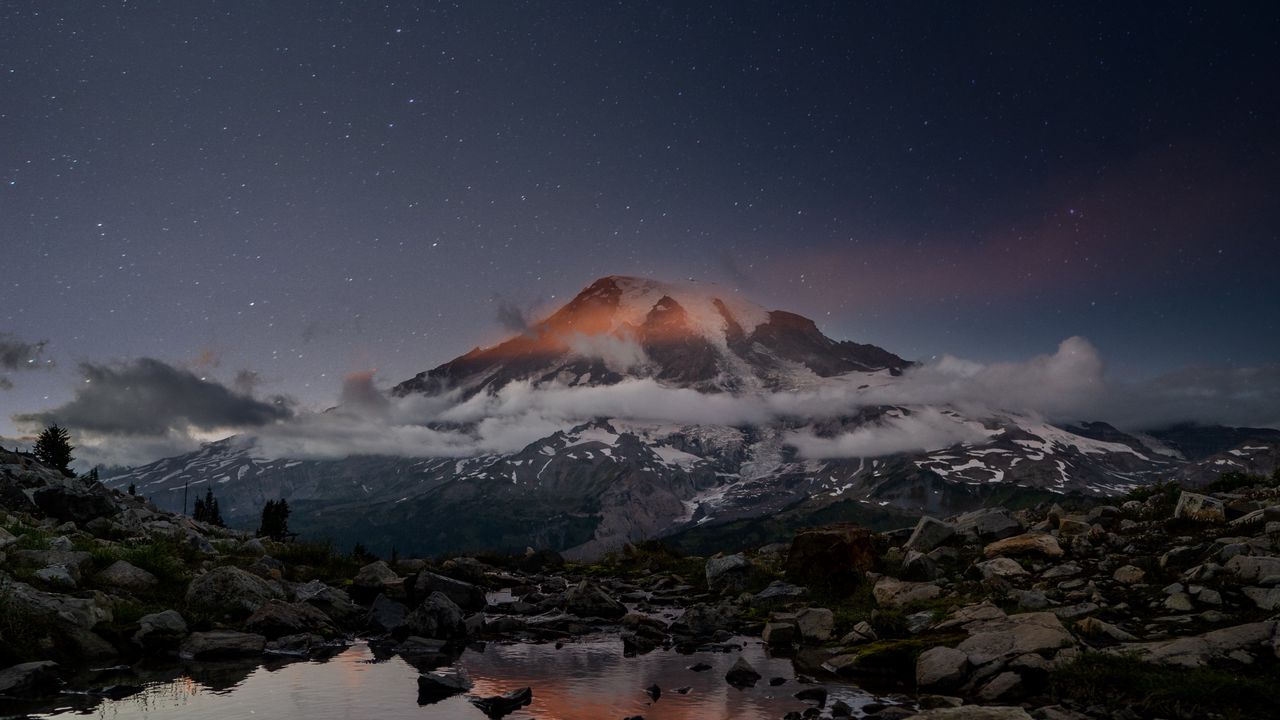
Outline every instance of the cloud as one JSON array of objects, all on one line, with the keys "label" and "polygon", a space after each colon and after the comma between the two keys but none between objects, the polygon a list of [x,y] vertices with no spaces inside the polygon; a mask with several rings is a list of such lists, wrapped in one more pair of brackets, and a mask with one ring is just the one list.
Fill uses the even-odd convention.
[{"label": "cloud", "polygon": [[[33,343],[24,341],[8,333],[0,333],[0,370],[9,372],[45,368],[49,367],[51,361],[41,362],[47,342],[41,341]],[[10,389],[15,385],[5,374],[0,374],[0,390]]]},{"label": "cloud", "polygon": [[264,401],[236,392],[217,382],[203,380],[191,372],[152,358],[140,358],[131,361],[105,364],[81,363],[80,368],[83,380],[72,399],[62,406],[39,413],[15,415],[14,420],[22,425],[38,425],[56,421],[71,428],[105,434],[162,436],[174,431],[206,431],[257,426],[286,419],[291,415],[290,403],[282,397]]},{"label": "cloud", "polygon": [[[599,417],[659,425],[771,426],[790,429],[783,437],[805,458],[870,457],[981,441],[987,431],[975,420],[1001,413],[1024,414],[1055,423],[1102,419],[1132,431],[1188,422],[1280,426],[1280,366],[1248,369],[1191,368],[1140,383],[1109,381],[1098,349],[1081,337],[1065,339],[1053,352],[1020,361],[983,364],[949,356],[912,367],[897,379],[884,374],[829,381],[811,390],[749,393],[706,393],[666,386],[650,378],[633,378],[610,386],[580,386],[522,381],[464,398],[459,391],[433,395],[391,396],[370,370],[345,377],[336,406],[324,412],[301,411],[285,400],[256,398],[257,375],[241,373],[229,388],[150,358],[108,365],[83,365],[86,382],[70,402],[54,410],[18,417],[34,427],[53,419],[77,429],[79,444],[99,462],[134,463],[196,448],[199,442],[240,432],[256,440],[256,453],[269,458],[321,459],[374,454],[413,457],[461,457],[517,451],[551,434]],[[621,338],[577,338],[575,351],[623,369],[645,363],[640,347]],[[855,417],[864,407],[903,407],[903,411],[832,437],[817,435],[806,426]]]},{"label": "cloud", "polygon": [[496,304],[496,320],[503,329],[515,333],[525,333],[531,326],[526,312],[513,302],[499,295],[493,297]]},{"label": "cloud", "polygon": [[800,431],[788,433],[785,442],[797,449],[801,456],[816,459],[883,456],[903,452],[939,450],[959,443],[984,441],[990,434],[977,423],[949,416],[934,408],[924,408],[916,412],[896,417],[887,417],[876,423],[865,425],[831,438],[817,436],[811,432]]},{"label": "cloud", "polygon": [[582,357],[601,360],[612,371],[623,373],[645,364],[648,359],[642,347],[634,339],[605,334],[593,334],[573,333],[566,339],[571,352]]}]

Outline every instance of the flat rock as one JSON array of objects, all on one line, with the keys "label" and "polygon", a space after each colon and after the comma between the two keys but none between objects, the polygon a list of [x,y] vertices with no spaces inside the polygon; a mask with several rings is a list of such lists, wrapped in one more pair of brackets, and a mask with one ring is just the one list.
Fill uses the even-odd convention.
[{"label": "flat rock", "polygon": [[918,657],[916,665],[916,682],[919,687],[924,688],[955,687],[964,679],[970,667],[967,654],[959,650],[942,646],[927,649]]},{"label": "flat rock", "polygon": [[929,600],[939,597],[942,591],[939,586],[931,583],[909,582],[890,577],[885,577],[878,580],[873,589],[873,595],[877,603],[886,607],[899,607],[914,602]]},{"label": "flat rock", "polygon": [[1053,653],[1060,649],[1075,646],[1075,639],[1064,627],[1056,615],[1049,612],[1035,612],[976,622],[965,626],[970,635],[955,648],[965,653],[973,666],[980,666],[998,660],[1005,660],[1029,653]]}]

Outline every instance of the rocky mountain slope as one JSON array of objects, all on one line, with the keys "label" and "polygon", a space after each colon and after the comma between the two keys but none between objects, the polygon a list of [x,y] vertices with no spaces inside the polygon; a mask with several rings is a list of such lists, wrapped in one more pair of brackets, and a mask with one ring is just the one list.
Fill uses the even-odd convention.
[{"label": "rocky mountain slope", "polygon": [[[153,463],[107,480],[116,489],[133,484],[160,507],[180,511],[183,495],[212,486],[230,523],[252,528],[266,499],[288,498],[297,530],[388,551],[421,552],[549,547],[584,557],[649,537],[679,537],[692,549],[786,532],[815,519],[855,519],[886,528],[922,514],[950,514],[997,502],[1027,502],[1050,495],[1110,496],[1164,478],[1206,482],[1227,469],[1269,473],[1280,460],[1280,431],[1230,428],[1178,428],[1137,436],[1099,422],[1058,427],[1028,415],[994,410],[970,417],[951,407],[860,404],[818,419],[793,410],[769,420],[727,424],[639,421],[624,415],[581,418],[519,449],[457,457],[420,458],[359,456],[326,461],[267,457],[250,435],[212,443],[194,453]],[[709,401],[855,394],[899,383],[911,363],[875,346],[829,340],[812,321],[790,313],[764,310],[714,286],[674,285],[617,276],[599,279],[551,316],[503,343],[469,353],[395,386],[393,398],[433,397],[460,403],[524,382],[532,388],[605,388],[641,378],[657,387],[697,392]],[[792,443],[794,432],[827,439],[875,428],[926,421],[958,437],[944,447],[849,458],[805,458]],[[481,420],[435,424],[453,431],[473,431]]]}]

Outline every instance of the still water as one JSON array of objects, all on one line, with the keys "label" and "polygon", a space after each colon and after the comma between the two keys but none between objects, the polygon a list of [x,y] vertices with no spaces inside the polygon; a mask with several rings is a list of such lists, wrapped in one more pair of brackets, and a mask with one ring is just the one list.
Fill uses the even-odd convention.
[{"label": "still water", "polygon": [[[456,660],[476,684],[470,695],[489,696],[527,686],[533,687],[533,704],[507,716],[513,720],[596,720],[642,715],[648,720],[702,720],[774,718],[813,706],[792,696],[800,689],[790,660],[769,657],[757,639],[740,639],[742,652],[682,654],[660,650],[636,657],[624,657],[619,640],[600,636],[570,643],[559,649],[550,644],[489,644],[481,650],[468,650]],[[260,665],[194,665],[142,682],[142,691],[123,699],[88,702],[84,697],[68,696],[59,706],[33,716],[43,718],[93,717],[114,720],[234,720],[238,719],[321,720],[392,720],[410,718],[446,720],[485,720],[485,715],[459,695],[425,707],[417,705],[417,669],[397,656],[380,661],[363,641],[326,660]],[[738,690],[725,683],[724,674],[741,654],[765,677],[754,687]],[[878,699],[853,685],[826,684],[832,702],[838,698],[856,708]],[[655,683],[664,690],[655,703],[643,690]],[[713,666],[709,671],[695,672],[688,668],[698,662]],[[788,680],[775,688],[768,681],[777,676]]]}]

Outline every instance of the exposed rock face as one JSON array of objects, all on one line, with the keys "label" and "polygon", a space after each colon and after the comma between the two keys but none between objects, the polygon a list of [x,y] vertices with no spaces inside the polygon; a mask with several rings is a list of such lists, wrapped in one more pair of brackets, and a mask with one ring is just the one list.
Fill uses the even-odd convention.
[{"label": "exposed rock face", "polygon": [[1219,629],[1195,636],[1150,643],[1132,643],[1121,646],[1121,651],[1135,653],[1141,658],[1152,662],[1183,667],[1199,667],[1216,660],[1222,660],[1239,651],[1260,650],[1265,653],[1274,652],[1276,633],[1276,621],[1263,621]]},{"label": "exposed rock face", "polygon": [[851,588],[859,583],[867,571],[874,569],[878,559],[878,554],[872,534],[869,530],[853,525],[837,525],[801,531],[794,537],[787,559],[786,573],[788,578],[797,583],[812,587],[826,587],[834,590]]},{"label": "exposed rock face", "polygon": [[252,614],[269,601],[285,599],[283,593],[278,586],[237,568],[223,565],[198,577],[190,584],[186,596],[188,606],[203,612],[219,616],[227,616],[239,619]]}]

